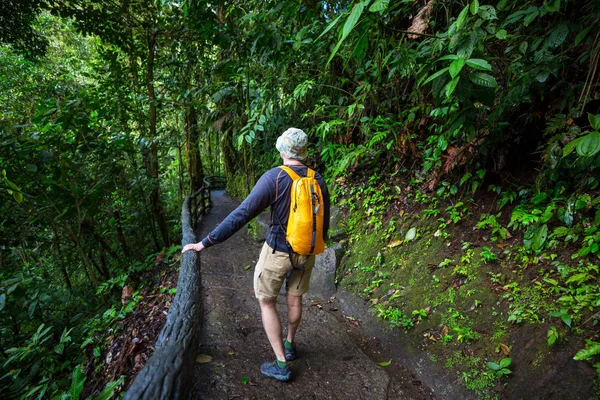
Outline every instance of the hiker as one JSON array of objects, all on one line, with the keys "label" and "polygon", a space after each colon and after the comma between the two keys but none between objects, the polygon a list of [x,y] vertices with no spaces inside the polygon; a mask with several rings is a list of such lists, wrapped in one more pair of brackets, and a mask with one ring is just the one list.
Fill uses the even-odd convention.
[{"label": "hiker", "polygon": [[[271,169],[262,175],[247,198],[232,212],[205,238],[199,243],[186,245],[181,252],[192,250],[200,252],[227,239],[267,208],[271,206],[271,214],[269,231],[254,272],[254,287],[255,295],[259,302],[264,329],[276,357],[275,361],[262,363],[261,370],[263,375],[285,382],[291,378],[291,369],[287,362],[296,359],[294,340],[302,315],[302,295],[308,291],[310,276],[315,263],[315,255],[324,250],[324,240],[327,236],[330,214],[330,202],[327,187],[322,177],[305,166],[303,162],[307,157],[307,136],[301,129],[289,128],[277,139],[276,146],[283,161],[283,166]],[[294,180],[303,177],[311,178],[313,174],[319,188],[310,185],[311,197],[321,202],[316,206],[311,206],[316,216],[311,221],[319,220],[321,231],[313,235],[314,230],[289,233],[303,224],[297,221],[296,212],[291,216],[290,204],[295,206],[299,199],[292,197],[292,188],[296,188]],[[276,307],[277,298],[285,281],[288,312],[287,337],[283,340],[281,323]],[[309,250],[304,250],[299,254],[291,250],[298,248],[298,240],[291,244],[286,239],[290,239],[294,236],[300,236],[300,241],[308,243]],[[314,191],[320,188],[321,199]],[[315,237],[318,248],[315,250]],[[288,224],[288,220],[292,220],[293,224]]]}]

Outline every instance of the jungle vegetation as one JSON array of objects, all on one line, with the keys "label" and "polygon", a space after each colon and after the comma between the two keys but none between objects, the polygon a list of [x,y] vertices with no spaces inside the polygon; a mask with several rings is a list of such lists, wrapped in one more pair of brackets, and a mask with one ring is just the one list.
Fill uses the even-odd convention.
[{"label": "jungle vegetation", "polygon": [[[522,267],[543,268],[536,280],[543,289],[534,296],[518,284],[504,289],[514,294],[505,324],[535,323],[554,318],[547,343],[561,343],[567,330],[579,338],[577,359],[590,361],[599,370],[600,339],[584,329],[599,321],[600,172],[600,0],[542,0],[514,1],[438,0],[291,1],[109,0],[1,0],[0,11],[0,393],[5,398],[61,398],[84,386],[85,375],[103,365],[103,340],[119,331],[119,321],[136,306],[143,272],[154,269],[158,255],[173,255],[180,237],[179,214],[183,197],[201,187],[205,175],[226,175],[231,195],[243,198],[263,171],[278,164],[274,141],[289,126],[302,127],[310,136],[311,165],[324,173],[346,215],[351,244],[367,226],[385,229],[383,247],[392,249],[419,238],[418,228],[400,229],[405,209],[447,225],[456,224],[474,209],[475,199],[493,195],[494,209],[478,213],[473,224],[497,243],[518,237],[519,247],[507,257]],[[453,276],[469,280],[474,257],[484,263],[495,263],[503,248],[489,245],[473,254],[466,243],[459,258],[445,263]],[[431,311],[388,300],[376,312],[404,329],[428,316]],[[477,332],[455,325],[464,331],[448,332],[453,313],[446,308],[444,341],[466,343],[477,340]],[[364,292],[371,299],[389,289],[371,264]],[[510,374],[510,359],[490,363],[488,374],[499,380]],[[128,284],[136,288],[130,303],[121,303],[122,288]],[[492,270],[491,278],[501,287],[513,283]],[[100,396],[109,397],[120,382],[115,381]],[[541,303],[531,316],[528,300]],[[380,252],[373,265],[383,265]]]}]

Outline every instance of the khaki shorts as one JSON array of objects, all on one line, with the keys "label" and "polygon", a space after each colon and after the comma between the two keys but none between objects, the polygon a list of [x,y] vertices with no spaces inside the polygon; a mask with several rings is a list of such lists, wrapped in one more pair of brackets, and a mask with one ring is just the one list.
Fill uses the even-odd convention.
[{"label": "khaki shorts", "polygon": [[[256,298],[260,300],[267,300],[277,298],[288,273],[291,268],[289,254],[285,252],[275,251],[265,242],[262,249],[254,274],[254,288]],[[289,279],[288,288],[288,294],[295,296],[300,296],[308,291],[310,276],[315,263],[315,256],[306,256],[294,254],[294,265],[298,266],[304,264],[304,268],[300,270],[293,269]]]}]

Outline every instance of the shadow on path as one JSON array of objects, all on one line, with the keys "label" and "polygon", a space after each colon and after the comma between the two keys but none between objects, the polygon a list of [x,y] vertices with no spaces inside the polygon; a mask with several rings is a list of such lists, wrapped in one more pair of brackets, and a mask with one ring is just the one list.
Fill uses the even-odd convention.
[{"label": "shadow on path", "polygon": [[[360,335],[350,334],[351,329],[332,307],[325,305],[321,308],[311,305],[309,293],[304,300],[303,321],[297,334],[298,359],[291,364],[294,377],[289,383],[282,383],[260,375],[261,362],[274,360],[274,356],[262,327],[258,304],[252,289],[253,272],[262,245],[249,237],[243,229],[226,242],[206,250],[202,255],[201,267],[204,314],[199,354],[210,355],[213,361],[196,364],[192,398],[201,399],[425,399],[431,398],[408,373],[398,373],[398,369],[380,367],[364,353],[360,345]],[[223,191],[214,191],[213,196],[213,207],[209,215],[204,217],[197,238],[202,238],[239,204],[226,196]],[[283,326],[287,320],[285,298],[280,296],[278,306]],[[380,354],[380,361],[386,361],[386,354]]]}]

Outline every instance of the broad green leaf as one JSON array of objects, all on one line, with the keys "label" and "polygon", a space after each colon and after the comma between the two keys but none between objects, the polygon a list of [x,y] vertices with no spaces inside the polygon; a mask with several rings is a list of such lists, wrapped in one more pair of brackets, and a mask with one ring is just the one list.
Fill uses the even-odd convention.
[{"label": "broad green leaf", "polygon": [[445,87],[445,93],[447,98],[451,98],[450,97],[454,91],[455,90],[460,78],[461,77],[457,76],[449,82],[448,83]]},{"label": "broad green leaf", "polygon": [[496,8],[501,11],[504,10],[508,2],[508,0],[500,0],[497,5]]},{"label": "broad green leaf", "polygon": [[354,6],[351,12],[343,26],[342,29],[340,38],[332,52],[328,60],[327,64],[329,64],[339,49],[341,45],[354,28],[358,22],[363,12],[365,7],[369,1],[363,1],[354,5]]},{"label": "broad green leaf", "polygon": [[386,367],[390,365],[392,361],[393,360],[388,360],[390,361],[379,362],[378,365],[384,367]]},{"label": "broad green leaf", "polygon": [[566,144],[564,148],[563,149],[563,157],[565,157],[571,153],[573,152],[573,151],[576,147],[580,139],[578,138],[577,138]]},{"label": "broad green leaf", "polygon": [[512,360],[511,358],[505,358],[500,361],[499,365],[501,368],[505,368],[509,366],[511,364]]},{"label": "broad green leaf", "polygon": [[450,69],[447,67],[443,69],[438,71],[432,75],[428,78],[427,78],[425,82],[423,82],[423,85],[428,83],[432,81],[440,76]]},{"label": "broad green leaf", "polygon": [[547,238],[548,228],[546,224],[539,227],[532,225],[526,230],[524,237],[524,245],[527,249],[531,249],[537,251],[541,249]]},{"label": "broad green leaf", "polygon": [[592,115],[594,114],[588,113],[588,119],[592,128],[597,131],[600,131],[600,114]]},{"label": "broad green leaf", "polygon": [[547,10],[551,13],[559,11],[560,7],[560,0],[548,0],[544,2],[545,5]]},{"label": "broad green leaf", "polygon": [[449,68],[449,72],[451,76],[453,79],[459,74],[463,67],[465,63],[465,59],[461,58],[457,58],[450,64]]},{"label": "broad green leaf", "polygon": [[568,35],[569,31],[568,25],[564,23],[557,25],[546,39],[546,43],[549,47],[554,48],[558,47],[563,44],[566,39]]},{"label": "broad green leaf", "polygon": [[492,69],[491,65],[485,60],[481,59],[470,59],[466,61],[467,65],[473,68],[481,70],[491,71]]},{"label": "broad green leaf", "polygon": [[456,54],[460,57],[466,59],[470,59],[476,45],[478,41],[478,37],[476,33],[472,32],[469,36],[468,40],[463,40],[461,47],[457,49]]},{"label": "broad green leaf", "polygon": [[572,317],[568,314],[566,312],[561,314],[561,319],[565,324],[571,328],[572,322]]},{"label": "broad green leaf", "polygon": [[30,305],[28,309],[28,313],[29,317],[32,317],[35,311],[37,305],[37,301],[33,301]]},{"label": "broad green leaf", "polygon": [[27,164],[25,167],[25,169],[31,172],[37,172],[38,169],[36,165],[32,164]]},{"label": "broad green leaf", "polygon": [[13,194],[13,197],[19,204],[23,202],[24,198],[23,199],[23,194],[20,192],[15,192],[11,194]]},{"label": "broad green leaf", "polygon": [[496,11],[494,7],[490,5],[485,5],[478,8],[478,14],[482,19],[487,20],[492,20],[497,19]]},{"label": "broad green leaf", "polygon": [[577,45],[579,45],[585,38],[592,28],[594,26],[590,26],[584,29],[576,36],[574,44]]},{"label": "broad green leaf", "polygon": [[448,54],[450,55],[443,56],[437,59],[436,62],[440,61],[449,60],[455,60],[459,58],[457,55],[453,54]]},{"label": "broad green leaf", "polygon": [[523,41],[519,47],[519,51],[523,54],[525,54],[527,52],[528,48],[528,43],[529,42],[525,41],[524,42]]},{"label": "broad green leaf", "polygon": [[370,6],[369,11],[372,12],[378,12],[383,11],[387,9],[389,4],[389,0],[377,0]]},{"label": "broad green leaf", "polygon": [[473,1],[470,6],[470,10],[472,15],[476,15],[478,13],[479,7],[479,1],[477,0],[473,0]]},{"label": "broad green leaf", "polygon": [[405,236],[405,242],[408,242],[414,240],[416,236],[416,228],[413,227],[408,230]]},{"label": "broad green leaf", "polygon": [[339,21],[344,14],[341,14],[329,24],[325,30],[317,37],[317,40],[323,36],[333,28]]},{"label": "broad green leaf", "polygon": [[469,8],[468,4],[467,6],[463,8],[456,21],[456,28],[459,30],[466,20],[468,14]]},{"label": "broad green leaf", "polygon": [[496,32],[496,38],[500,40],[503,40],[507,38],[507,31],[505,29],[501,29]]},{"label": "broad green leaf", "polygon": [[124,377],[123,375],[122,377],[115,381],[112,381],[106,384],[105,388],[95,397],[94,396],[94,400],[109,400],[113,397],[114,393],[118,386],[119,386],[123,383]]},{"label": "broad green leaf", "polygon": [[541,70],[536,76],[536,80],[541,83],[544,83],[548,78],[550,74],[550,71],[546,70]]},{"label": "broad green leaf", "polygon": [[524,19],[523,24],[526,27],[530,25],[533,20],[539,16],[539,10],[536,9],[535,11],[531,13]]},{"label": "broad green leaf", "polygon": [[493,88],[497,87],[498,85],[494,77],[490,75],[483,73],[474,73],[469,76],[471,80],[471,81],[480,86],[486,87]]},{"label": "broad green leaf", "polygon": [[489,361],[486,363],[489,368],[495,371],[497,371],[501,369],[500,365],[499,364],[494,362]]},{"label": "broad green leaf", "polygon": [[64,348],[65,347],[64,343],[60,343],[54,347],[54,352],[60,355],[63,354]]},{"label": "broad green leaf", "polygon": [[576,146],[577,152],[580,156],[587,157],[592,157],[600,151],[600,132],[592,132],[587,135],[580,138]]}]

